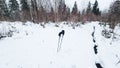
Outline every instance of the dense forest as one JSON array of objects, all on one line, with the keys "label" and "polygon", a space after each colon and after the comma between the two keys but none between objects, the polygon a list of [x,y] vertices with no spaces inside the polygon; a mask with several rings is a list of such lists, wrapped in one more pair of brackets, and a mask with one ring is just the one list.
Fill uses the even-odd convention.
[{"label": "dense forest", "polygon": [[109,10],[104,11],[100,11],[99,7],[98,6],[99,4],[97,0],[95,0],[94,4],[93,4],[90,2],[88,2],[88,6],[82,10],[78,10],[78,7],[76,2],[75,2],[73,7],[71,11],[70,9],[71,8],[66,5],[64,0],[53,0],[51,3],[51,0],[20,0],[20,3],[17,2],[19,1],[13,0],[9,0],[8,4],[7,2],[6,4],[6,0],[0,0],[0,20],[3,21],[23,21],[21,22],[31,21],[35,23],[45,22],[46,23],[50,21],[53,22],[59,22],[63,21],[76,22],[74,23],[80,22],[85,23],[87,21],[98,21],[105,22],[105,23],[109,22],[110,27],[114,29],[114,26],[118,24],[119,22],[120,24],[120,0],[117,0],[113,2],[110,6]]}]

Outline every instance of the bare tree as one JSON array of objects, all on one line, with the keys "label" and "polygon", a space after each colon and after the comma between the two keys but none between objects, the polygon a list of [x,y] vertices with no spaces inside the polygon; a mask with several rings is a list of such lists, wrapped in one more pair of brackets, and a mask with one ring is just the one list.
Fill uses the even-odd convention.
[{"label": "bare tree", "polygon": [[39,20],[38,15],[38,7],[36,1],[37,0],[31,0],[31,14],[32,20],[35,24],[35,22],[38,23],[38,18]]},{"label": "bare tree", "polygon": [[22,21],[30,21],[31,20],[30,11],[30,7],[27,1],[28,0],[21,0],[20,4],[21,2],[21,14],[22,18],[21,16]]}]

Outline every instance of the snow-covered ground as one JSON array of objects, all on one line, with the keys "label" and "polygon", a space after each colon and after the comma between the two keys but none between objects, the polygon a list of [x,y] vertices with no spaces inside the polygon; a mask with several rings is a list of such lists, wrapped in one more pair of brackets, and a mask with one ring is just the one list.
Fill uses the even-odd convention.
[{"label": "snow-covered ground", "polygon": [[[59,23],[59,27],[55,27],[57,26],[53,23],[50,23],[46,24],[44,28],[39,24],[34,24],[29,22],[25,23],[17,22],[12,23],[8,22],[4,22],[0,23],[0,31],[3,35],[3,33],[7,33],[9,30],[13,31],[13,36],[11,37],[7,37],[0,40],[0,68],[97,68],[95,64],[95,63],[99,63],[103,68],[120,68],[120,49],[119,51],[120,45],[120,39],[118,35],[118,40],[112,40],[112,38],[108,39],[104,38],[101,34],[103,27],[99,25],[99,22],[95,22],[87,23],[83,25],[76,26],[74,30],[73,27],[69,24],[64,24],[64,22],[60,24]],[[59,40],[58,34],[61,30],[65,30],[65,34],[62,41],[61,48],[59,52],[57,52],[58,44],[58,38]],[[94,53],[94,45],[97,45],[97,54]],[[120,28],[116,28],[117,31],[115,31],[119,34],[119,32]],[[94,31],[94,37],[91,35]],[[93,28],[95,25],[95,33]],[[94,44],[93,39],[96,41]]]}]

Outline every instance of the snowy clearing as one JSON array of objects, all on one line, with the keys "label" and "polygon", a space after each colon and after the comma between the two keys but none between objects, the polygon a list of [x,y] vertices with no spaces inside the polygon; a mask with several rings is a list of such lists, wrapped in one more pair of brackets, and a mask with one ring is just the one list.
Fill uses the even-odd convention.
[{"label": "snowy clearing", "polygon": [[[82,68],[97,68],[95,64],[96,63],[100,63],[100,65],[104,68],[120,68],[120,49],[119,51],[120,45],[119,46],[120,41],[118,36],[118,40],[114,40],[113,42],[112,38],[108,39],[104,38],[101,34],[103,27],[99,25],[99,22],[86,23],[85,25],[80,25],[74,29],[72,28],[70,24],[65,24],[63,23],[58,26],[60,27],[55,27],[55,24],[51,23],[46,24],[44,29],[40,24],[34,24],[29,22],[22,24],[24,23],[18,22],[11,23],[7,22],[4,22],[0,23],[0,32],[3,34],[8,32],[9,30],[14,31],[12,37],[8,37],[1,39],[0,40],[0,68]],[[61,30],[65,30],[65,34],[62,41],[61,48],[59,52],[57,52],[58,42],[58,38],[59,40],[58,34]],[[94,45],[97,45],[97,54],[94,53]],[[93,27],[95,27],[94,37],[91,35],[94,30]],[[118,30],[119,29],[120,30],[119,28],[115,28]],[[93,42],[93,40],[94,38],[95,42]]]}]

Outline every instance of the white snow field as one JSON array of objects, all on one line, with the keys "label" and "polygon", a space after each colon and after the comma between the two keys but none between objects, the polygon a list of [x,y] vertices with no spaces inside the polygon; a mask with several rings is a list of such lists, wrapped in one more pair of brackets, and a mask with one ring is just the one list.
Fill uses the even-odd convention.
[{"label": "white snow field", "polygon": [[[101,34],[101,30],[104,28],[98,24],[100,22],[95,22],[87,23],[83,25],[78,26],[73,29],[70,24],[64,24],[64,22],[58,25],[60,26],[56,28],[54,23],[49,23],[45,25],[45,28],[44,28],[39,24],[35,24],[28,22],[23,24],[20,22],[12,22],[14,23],[6,22],[1,22],[0,25],[0,32],[6,32],[9,30],[13,30],[14,32],[12,37],[8,37],[1,39],[0,40],[0,68],[97,68],[95,64],[96,63],[100,63],[103,68],[120,68],[120,38],[119,38],[116,40],[108,39],[104,38]],[[59,40],[58,34],[61,30],[65,30],[65,34],[62,41],[61,48],[59,52],[57,52],[58,42],[58,38]],[[94,36],[96,41],[94,44],[93,39],[93,38],[91,35],[93,31],[93,26],[95,26],[95,36]],[[96,55],[93,48],[95,44],[99,46],[97,48],[98,52]],[[120,29],[120,28],[115,28],[119,31]]]}]

